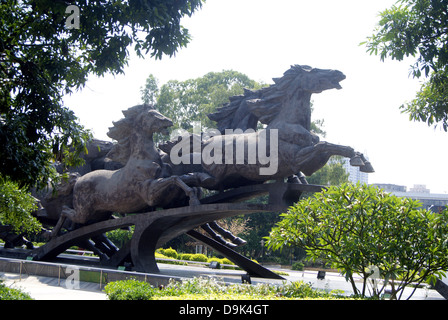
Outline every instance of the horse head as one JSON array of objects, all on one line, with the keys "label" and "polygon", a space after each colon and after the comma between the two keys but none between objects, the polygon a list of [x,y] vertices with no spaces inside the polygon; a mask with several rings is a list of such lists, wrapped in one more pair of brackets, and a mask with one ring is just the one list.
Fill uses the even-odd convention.
[{"label": "horse head", "polygon": [[167,128],[173,125],[172,121],[168,118],[164,116],[156,110],[150,105],[145,104],[135,106],[123,111],[124,118],[120,119],[119,121],[113,122],[113,127],[109,128],[107,135],[111,138],[117,141],[106,157],[124,164],[126,164],[132,150],[132,145],[136,143],[139,139],[136,139],[137,136],[142,137],[146,140],[152,140],[152,135],[158,132],[167,133]]},{"label": "horse head", "polygon": [[131,119],[132,123],[130,129],[136,132],[146,134],[162,133],[166,134],[168,132],[168,128],[172,126],[173,122],[168,118],[163,115],[154,108],[154,106],[146,104],[142,104],[128,109],[122,112],[126,118]]},{"label": "horse head", "polygon": [[[227,129],[241,129],[245,130],[249,128],[256,129],[258,120],[264,124],[268,124],[286,107],[295,107],[295,105],[291,105],[291,97],[296,97],[298,93],[303,93],[301,98],[309,104],[311,94],[316,93],[331,89],[341,89],[339,82],[346,78],[342,72],[335,70],[320,69],[314,68],[304,65],[293,65],[290,69],[286,71],[282,77],[273,79],[274,84],[255,91],[249,90],[245,90],[244,95],[236,96],[229,98],[230,102],[221,107],[214,113],[208,115],[209,118],[217,123],[218,129],[223,132]],[[308,106],[302,113],[310,114],[310,109]]]},{"label": "horse head", "polygon": [[279,90],[289,93],[295,92],[297,90],[303,90],[312,93],[320,93],[323,91],[331,89],[342,89],[342,88],[339,82],[343,81],[346,77],[343,73],[337,70],[323,69],[314,68],[304,65],[295,65],[285,72],[283,77],[273,79]]}]

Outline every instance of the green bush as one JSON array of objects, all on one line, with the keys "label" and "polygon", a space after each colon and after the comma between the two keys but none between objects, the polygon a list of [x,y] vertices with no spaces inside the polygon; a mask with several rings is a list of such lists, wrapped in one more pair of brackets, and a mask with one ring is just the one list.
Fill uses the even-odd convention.
[{"label": "green bush", "polygon": [[163,249],[165,248],[160,248],[156,251],[163,255],[169,258],[176,259],[178,259],[179,255],[176,250],[175,250],[170,247],[171,248]]},{"label": "green bush", "polygon": [[0,279],[0,300],[33,300],[29,294],[25,293],[18,289],[10,288],[4,285]]},{"label": "green bush", "polygon": [[107,232],[106,235],[117,247],[122,248],[127,242],[131,240],[133,233],[134,226],[132,226],[130,231],[128,230],[118,229]]},{"label": "green bush", "polygon": [[177,251],[173,249],[171,247],[167,249],[165,249],[163,250],[163,254],[168,257],[175,259],[178,259],[178,255]]},{"label": "green bush", "polygon": [[158,259],[170,259],[168,260],[164,260],[158,261],[165,264],[183,265],[187,265],[187,263],[179,260],[172,260],[172,257],[169,257],[164,255],[159,252],[155,252],[155,258]]},{"label": "green bush", "polygon": [[203,300],[215,299],[220,300],[228,299],[235,300],[243,300],[254,299],[258,300],[281,299],[348,299],[339,294],[339,292],[332,292],[328,293],[324,291],[313,289],[310,284],[302,281],[287,283],[282,285],[268,284],[249,285],[245,284],[235,284],[227,285],[215,279],[209,278],[194,278],[178,282],[173,280],[168,285],[161,289],[156,289],[146,283],[133,280],[112,282],[106,286],[105,291],[110,300],[166,300],[170,299]]},{"label": "green bush", "polygon": [[190,261],[201,262],[208,262],[208,257],[203,254],[193,254],[191,257]]},{"label": "green bush", "polygon": [[149,284],[148,283],[135,280],[122,280],[120,281],[112,282],[106,285],[104,290],[110,301],[111,300],[151,300],[153,296],[156,289]]},{"label": "green bush", "polygon": [[18,233],[38,233],[41,229],[41,223],[30,214],[37,209],[36,199],[28,192],[24,189],[20,188],[18,184],[0,175],[0,225],[9,225],[13,227],[14,232]]},{"label": "green bush", "polygon": [[292,266],[292,270],[294,270],[303,271],[304,269],[304,264],[301,262],[295,262]]},{"label": "green bush", "polygon": [[235,265],[234,263],[227,258],[223,258],[222,260],[222,264]]},{"label": "green bush", "polygon": [[191,260],[191,258],[193,254],[189,254],[183,253],[181,255],[180,253],[178,259],[183,260]]}]

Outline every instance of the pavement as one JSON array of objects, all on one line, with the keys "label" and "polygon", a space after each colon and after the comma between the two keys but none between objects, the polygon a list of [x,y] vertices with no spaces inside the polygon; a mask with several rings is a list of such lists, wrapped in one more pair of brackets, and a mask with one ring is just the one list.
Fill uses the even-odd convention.
[{"label": "pavement", "polygon": [[[104,292],[104,284],[78,281],[76,284],[67,280],[55,278],[7,273],[0,273],[0,278],[8,287],[18,288],[27,293],[36,300],[107,300],[107,296]],[[179,266],[159,263],[159,267],[161,274],[178,278],[207,277],[214,277],[221,281],[228,283],[241,283],[245,272],[240,270],[216,269],[212,269],[202,266]],[[307,283],[311,283],[312,287],[329,291],[337,289],[342,290],[344,294],[349,295],[353,293],[350,283],[346,282],[344,277],[337,273],[329,272],[325,272],[325,278],[321,280],[317,279],[317,271],[295,271],[271,268],[271,270],[279,270],[289,274],[284,277],[286,281],[303,281]],[[418,288],[410,300],[445,300],[436,290],[425,288]],[[283,280],[278,280],[255,278],[251,279],[252,284],[265,283],[269,283],[282,284]],[[413,289],[409,288],[405,290],[404,298],[409,295]]]},{"label": "pavement", "polygon": [[79,287],[70,285],[63,280],[59,281],[58,278],[35,276],[31,276],[8,273],[0,273],[0,278],[6,286],[19,289],[28,294],[35,300],[107,300],[107,296],[100,288],[99,283],[79,282]]}]

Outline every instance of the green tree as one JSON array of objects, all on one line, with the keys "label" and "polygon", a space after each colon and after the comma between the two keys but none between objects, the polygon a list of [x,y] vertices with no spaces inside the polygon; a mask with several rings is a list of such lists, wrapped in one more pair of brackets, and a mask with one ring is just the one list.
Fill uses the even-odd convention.
[{"label": "green tree", "polygon": [[13,231],[18,234],[25,233],[36,233],[40,230],[41,224],[30,214],[37,209],[36,199],[28,192],[20,188],[18,184],[0,175],[0,225],[7,225],[12,226]]},{"label": "green tree", "polygon": [[[89,74],[102,76],[107,73],[121,74],[129,56],[129,49],[132,45],[138,56],[143,57],[147,55],[159,59],[166,55],[171,56],[190,41],[189,31],[180,25],[181,17],[192,15],[202,4],[201,0],[132,1],[68,0],[3,0],[0,4],[0,143],[0,172],[23,185],[34,185],[37,181],[44,185],[49,178],[56,178],[50,162],[63,156],[66,161],[80,159],[75,155],[84,150],[84,146],[90,135],[79,123],[75,114],[63,105],[62,96],[84,87]],[[71,23],[69,6],[74,4],[80,15],[79,25]]]},{"label": "green tree", "polygon": [[380,21],[372,36],[362,43],[367,46],[367,51],[371,54],[379,55],[382,61],[389,57],[400,61],[409,56],[416,57],[415,63],[411,67],[411,73],[415,79],[424,76],[427,80],[421,87],[414,100],[402,106],[403,111],[409,114],[411,120],[426,122],[429,126],[441,124],[444,130],[448,131],[448,8],[448,0],[399,0],[393,7],[380,13]]},{"label": "green tree", "polygon": [[[384,280],[384,283],[370,289],[374,296],[380,296],[386,284],[392,285],[392,299],[400,299],[406,286],[413,282],[419,284],[430,279],[441,278],[448,267],[448,212],[440,214],[420,209],[421,205],[418,201],[394,196],[372,186],[345,184],[339,187],[330,187],[324,191],[298,203],[282,216],[282,220],[272,230],[267,240],[269,248],[278,249],[288,246],[298,246],[304,248],[311,259],[323,258],[343,273],[352,286],[354,293],[366,296],[372,271],[376,269]],[[355,274],[359,274],[363,280],[361,289],[357,289],[354,278]]]},{"label": "green tree", "polygon": [[307,181],[311,184],[322,185],[326,186],[333,185],[333,186],[340,185],[344,183],[348,182],[349,174],[345,170],[343,166],[344,162],[342,157],[336,157],[331,158],[329,162],[322,168],[309,177],[307,177]]},{"label": "green tree", "polygon": [[158,80],[153,76],[155,75],[150,74],[146,80],[145,86],[142,87],[140,91],[141,91],[141,95],[143,103],[155,105],[157,102],[157,98],[159,95]]},{"label": "green tree", "polygon": [[155,101],[156,107],[161,113],[173,120],[174,125],[173,129],[181,128],[187,130],[192,129],[192,121],[200,121],[203,128],[214,127],[214,123],[206,115],[213,112],[219,107],[228,102],[228,98],[235,95],[243,94],[244,88],[253,89],[259,89],[264,85],[248,78],[248,76],[236,71],[230,70],[225,70],[221,72],[211,72],[201,77],[184,81],[170,80],[159,89],[156,78],[152,75],[147,78],[145,86],[141,88],[142,97],[142,102],[148,102]]}]

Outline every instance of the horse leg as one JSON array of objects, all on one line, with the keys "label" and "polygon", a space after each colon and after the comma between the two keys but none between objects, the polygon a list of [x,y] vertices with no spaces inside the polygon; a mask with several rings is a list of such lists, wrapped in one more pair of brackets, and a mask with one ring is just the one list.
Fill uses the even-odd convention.
[{"label": "horse leg", "polygon": [[178,186],[183,189],[185,193],[189,198],[189,205],[200,205],[200,202],[196,192],[196,189],[188,186],[183,180],[178,177],[177,176],[175,177],[167,178],[170,179],[172,178],[172,181]]},{"label": "horse leg", "polygon": [[315,146],[317,150],[323,149],[327,154],[332,155],[337,155],[345,157],[350,159],[350,165],[359,167],[361,172],[371,173],[374,172],[373,166],[371,164],[365,157],[362,153],[354,151],[351,147],[339,145],[332,144],[325,142],[320,143]]},{"label": "horse leg", "polygon": [[52,238],[56,237],[64,224],[67,218],[69,218],[71,221],[72,219],[70,218],[76,215],[76,211],[73,209],[66,206],[63,206],[59,219],[57,223],[51,232],[50,238]]},{"label": "horse leg", "polygon": [[101,261],[107,261],[109,258],[106,254],[99,249],[98,248],[94,241],[90,240],[86,240],[82,242],[81,241],[80,246],[83,248],[91,251],[100,258]]},{"label": "horse leg", "polygon": [[215,232],[211,227],[209,223],[205,224],[200,227],[205,231],[216,241],[230,248],[233,248],[238,246],[225,240],[222,236]]},{"label": "horse leg", "polygon": [[209,223],[210,227],[214,230],[218,232],[220,234],[225,238],[229,239],[231,242],[237,246],[242,246],[246,244],[247,242],[244,240],[234,235],[228,230],[225,229],[218,225],[216,221]]},{"label": "horse leg", "polygon": [[361,159],[364,163],[364,165],[360,166],[360,171],[363,172],[368,173],[372,173],[376,171],[374,169],[370,162],[365,158],[363,154],[360,154],[361,158]]},{"label": "horse leg", "polygon": [[306,177],[302,172],[298,172],[297,174],[289,176],[287,179],[288,184],[289,183],[298,184],[309,184],[307,180],[306,181]]},{"label": "horse leg", "polygon": [[[59,232],[62,227],[62,226],[65,222],[67,217],[65,213],[64,212],[66,209],[65,205],[63,209],[57,223],[53,229],[52,229],[51,233],[50,238],[53,238],[57,236]],[[68,209],[70,209],[69,207]]]},{"label": "horse leg", "polygon": [[95,245],[99,250],[103,252],[108,256],[110,257],[119,250],[106,236],[105,234],[101,234],[101,235],[93,237],[92,240],[95,244]]},{"label": "horse leg", "polygon": [[201,172],[192,172],[194,173],[190,173],[178,176],[183,182],[189,186],[199,187],[210,188],[214,186],[218,183],[218,180],[207,173]]},{"label": "horse leg", "polygon": [[188,186],[182,179],[177,176],[173,176],[166,178],[162,178],[155,180],[149,180],[144,183],[144,187],[142,188],[144,197],[143,197],[148,205],[153,206],[157,205],[159,201],[158,200],[163,194],[163,190],[173,185],[176,185],[182,189],[189,198],[189,205],[199,205],[200,202],[196,193],[196,189]]},{"label": "horse leg", "polygon": [[303,168],[303,172],[308,176],[312,174],[321,168],[327,163],[331,156],[338,155],[350,159],[350,165],[355,166],[363,167],[367,164],[363,161],[363,156],[359,152],[355,152],[353,148],[346,146],[333,144],[326,142],[320,142],[313,146],[308,147],[301,150],[296,154],[296,158],[300,164],[298,168]]}]

